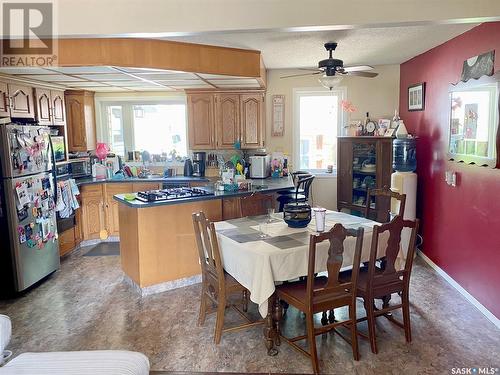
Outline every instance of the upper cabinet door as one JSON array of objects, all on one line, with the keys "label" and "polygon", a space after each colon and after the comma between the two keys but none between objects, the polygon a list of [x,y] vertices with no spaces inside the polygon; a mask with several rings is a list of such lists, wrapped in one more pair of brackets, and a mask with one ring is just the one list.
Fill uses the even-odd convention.
[{"label": "upper cabinet door", "polygon": [[0,115],[1,117],[5,117],[10,116],[9,106],[8,91],[8,86],[5,82],[0,82]]},{"label": "upper cabinet door", "polygon": [[32,87],[12,84],[8,84],[9,92],[11,99],[11,117],[16,118],[26,118],[35,119],[35,114],[33,96],[33,91]]},{"label": "upper cabinet door", "polygon": [[68,133],[68,143],[70,151],[86,151],[86,136],[84,118],[84,107],[83,98],[75,96],[68,96],[67,99]]},{"label": "upper cabinet door", "polygon": [[41,125],[52,125],[51,107],[51,103],[50,90],[47,89],[35,88],[36,110],[38,123]]},{"label": "upper cabinet door", "polygon": [[213,149],[215,145],[214,128],[214,95],[209,93],[204,94],[196,94],[188,95],[188,118],[189,144],[191,149]]},{"label": "upper cabinet door", "polygon": [[231,94],[221,94],[216,96],[216,112],[217,136],[216,149],[233,149],[235,141],[239,140],[240,121],[239,116],[240,110],[239,105],[240,107],[239,95]]},{"label": "upper cabinet door", "polygon": [[55,125],[65,125],[66,121],[65,104],[64,95],[64,91],[51,90],[50,94],[51,98],[52,120]]},{"label": "upper cabinet door", "polygon": [[241,148],[245,149],[260,148],[264,146],[264,94],[259,93],[257,94],[245,94],[240,96],[241,135]]},{"label": "upper cabinet door", "polygon": [[66,108],[66,114],[68,138],[68,147],[69,151],[76,152],[95,150],[96,146],[95,116],[94,107],[94,93],[80,90],[67,90],[64,95]]}]

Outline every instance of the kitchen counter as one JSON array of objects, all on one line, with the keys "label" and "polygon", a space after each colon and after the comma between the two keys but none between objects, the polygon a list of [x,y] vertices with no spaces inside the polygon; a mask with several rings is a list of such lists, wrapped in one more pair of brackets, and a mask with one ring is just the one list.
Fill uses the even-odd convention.
[{"label": "kitchen counter", "polygon": [[142,208],[155,207],[165,205],[171,205],[201,201],[227,198],[241,196],[246,196],[258,193],[273,193],[277,191],[294,187],[291,177],[286,178],[278,178],[256,179],[252,179],[252,190],[224,191],[214,191],[213,184],[208,184],[209,180],[206,178],[207,184],[204,188],[209,191],[215,193],[212,195],[208,195],[156,202],[143,202],[136,199],[132,201],[128,201],[124,199],[125,194],[119,194],[114,196],[113,198],[121,203],[133,208]]},{"label": "kitchen counter", "polygon": [[89,177],[90,178],[84,178],[76,179],[76,184],[79,186],[92,184],[107,183],[117,183],[152,182],[160,182],[177,184],[178,183],[200,182],[204,182],[208,183],[210,180],[205,177],[194,177],[176,176],[174,177],[164,177],[144,178],[134,177],[122,179],[112,179],[107,178],[101,179]]},{"label": "kitchen counter", "polygon": [[[225,198],[242,197],[260,193],[265,194],[272,194],[278,190],[293,187],[291,178],[274,179],[270,178],[263,180],[253,180],[253,188],[249,191],[222,192],[218,191],[211,195],[166,201],[147,203],[136,200],[129,202],[124,199],[124,194],[113,195],[113,199],[118,201],[118,208],[121,264],[127,280],[143,295],[162,292],[168,290],[200,282],[201,278],[201,272],[192,219],[193,212],[204,212],[208,219],[213,222],[222,220]],[[213,189],[213,184],[207,184],[206,189]]]}]

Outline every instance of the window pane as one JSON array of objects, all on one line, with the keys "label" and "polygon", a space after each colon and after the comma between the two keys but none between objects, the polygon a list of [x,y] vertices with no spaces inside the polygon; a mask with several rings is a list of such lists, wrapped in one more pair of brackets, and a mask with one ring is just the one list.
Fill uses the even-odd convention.
[{"label": "window pane", "polygon": [[334,165],[336,161],[337,146],[338,110],[338,97],[334,95],[330,96],[301,96],[299,101],[300,151],[300,169],[326,169],[328,165]]},{"label": "window pane", "polygon": [[187,155],[186,122],[186,108],[184,104],[152,104],[150,105],[133,105],[133,112],[134,136],[135,149],[139,150],[146,150],[153,154],[169,153],[174,150],[181,156]]},{"label": "window pane", "polygon": [[125,150],[123,128],[123,110],[122,106],[116,105],[106,107],[110,145],[111,151],[121,156],[125,156]]}]

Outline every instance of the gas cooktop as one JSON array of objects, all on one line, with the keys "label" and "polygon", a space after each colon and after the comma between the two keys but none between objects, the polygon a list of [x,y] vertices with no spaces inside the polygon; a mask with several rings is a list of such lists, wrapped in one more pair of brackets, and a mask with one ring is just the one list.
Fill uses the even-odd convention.
[{"label": "gas cooktop", "polygon": [[187,188],[184,187],[180,188],[174,188],[158,190],[146,191],[141,191],[136,194],[136,199],[145,202],[153,202],[174,200],[179,199],[183,199],[202,196],[214,195],[214,193],[206,190],[202,188]]}]

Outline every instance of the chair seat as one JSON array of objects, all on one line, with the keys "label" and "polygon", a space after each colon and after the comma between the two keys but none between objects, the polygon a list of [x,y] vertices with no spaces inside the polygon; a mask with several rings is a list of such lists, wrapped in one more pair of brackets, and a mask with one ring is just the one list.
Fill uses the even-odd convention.
[{"label": "chair seat", "polygon": [[291,194],[289,195],[281,195],[276,199],[280,202],[284,202],[301,201],[305,201],[306,199],[305,195],[301,194],[299,194],[296,196],[295,194]]},{"label": "chair seat", "polygon": [[[300,310],[304,311],[307,300],[307,280],[302,280],[300,281],[292,282],[283,284],[276,287],[276,291],[278,298],[284,300]],[[325,303],[329,305],[326,309],[330,309],[336,306],[345,306],[352,298],[351,293],[347,292],[345,293],[338,293],[338,295],[332,298],[332,295],[320,296],[316,296],[313,301],[313,312],[325,311]],[[327,277],[322,276],[315,278],[314,289],[321,289],[327,282]]]},{"label": "chair seat", "polygon": [[[375,268],[374,297],[377,298],[381,298],[391,293],[395,293],[401,291],[403,287],[403,281],[394,275],[384,278],[383,270],[379,268]],[[361,267],[359,273],[357,283],[357,294],[362,297],[366,294],[368,287],[368,267]],[[341,271],[339,278],[341,282],[347,282],[351,280],[353,270]]]},{"label": "chair seat", "polygon": [[[289,189],[285,189],[277,191],[277,194],[282,195],[289,195],[297,193],[295,188],[291,188]],[[304,189],[298,189],[298,194],[302,194],[304,193]]]}]

